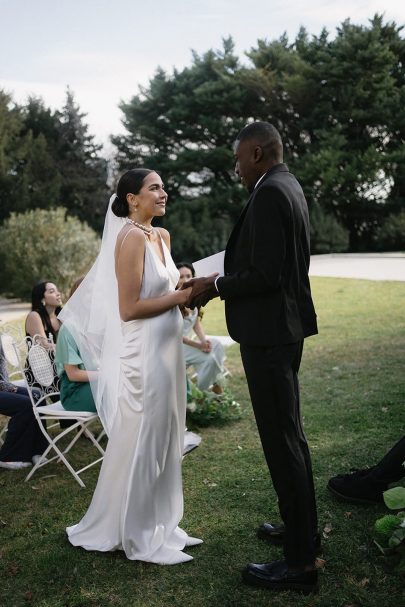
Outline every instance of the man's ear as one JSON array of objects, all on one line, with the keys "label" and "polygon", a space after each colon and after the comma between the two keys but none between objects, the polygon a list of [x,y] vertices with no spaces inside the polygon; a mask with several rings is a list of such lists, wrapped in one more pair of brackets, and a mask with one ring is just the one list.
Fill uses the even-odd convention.
[{"label": "man's ear", "polygon": [[254,162],[256,163],[261,161],[263,157],[263,150],[261,146],[258,145],[254,147],[253,154]]}]

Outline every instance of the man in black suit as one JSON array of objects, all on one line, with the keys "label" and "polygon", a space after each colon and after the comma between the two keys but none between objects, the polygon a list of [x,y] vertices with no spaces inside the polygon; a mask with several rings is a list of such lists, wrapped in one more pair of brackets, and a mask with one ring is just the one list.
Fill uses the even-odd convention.
[{"label": "man in black suit", "polygon": [[184,286],[192,285],[191,305],[203,305],[217,295],[224,299],[229,335],[239,343],[250,394],[264,453],[278,498],[282,524],[263,523],[257,534],[277,545],[284,545],[284,560],[261,564],[250,563],[241,574],[245,583],[277,590],[294,590],[307,593],[317,590],[317,572],[315,568],[315,552],[320,542],[317,526],[317,517],[310,454],[303,430],[300,412],[298,376],[304,338],[317,333],[317,325],[308,276],[310,253],[308,208],[301,186],[283,162],[283,145],[278,131],[270,123],[258,122],[247,125],[239,134],[235,146],[236,172],[249,191],[250,197],[231,234],[225,252],[224,275],[193,279]]}]

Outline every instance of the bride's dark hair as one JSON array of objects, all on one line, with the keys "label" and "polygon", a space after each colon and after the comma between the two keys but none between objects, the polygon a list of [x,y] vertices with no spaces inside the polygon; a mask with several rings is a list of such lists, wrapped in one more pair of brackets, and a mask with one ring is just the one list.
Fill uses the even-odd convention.
[{"label": "bride's dark hair", "polygon": [[142,187],[145,177],[154,171],[144,168],[139,168],[137,169],[131,169],[122,175],[118,183],[116,197],[113,202],[111,208],[114,214],[119,217],[127,217],[129,213],[129,206],[126,198],[128,193],[138,194]]}]

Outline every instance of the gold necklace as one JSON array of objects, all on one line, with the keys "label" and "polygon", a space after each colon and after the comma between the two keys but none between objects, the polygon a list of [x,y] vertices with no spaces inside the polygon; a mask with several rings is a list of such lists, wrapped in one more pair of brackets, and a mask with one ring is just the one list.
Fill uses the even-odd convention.
[{"label": "gold necklace", "polygon": [[143,231],[145,233],[149,235],[152,234],[153,230],[153,227],[148,227],[133,220],[129,218],[126,218],[127,223],[129,223],[137,227]]}]

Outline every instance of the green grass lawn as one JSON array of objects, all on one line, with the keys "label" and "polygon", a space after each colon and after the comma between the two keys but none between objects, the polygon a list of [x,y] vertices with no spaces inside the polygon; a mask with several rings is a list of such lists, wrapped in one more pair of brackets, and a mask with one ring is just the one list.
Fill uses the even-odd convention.
[{"label": "green grass lawn", "polygon": [[[252,414],[237,345],[228,349],[227,367],[233,372],[228,384],[245,411],[243,419],[225,426],[202,429],[203,444],[184,459],[185,516],[181,524],[189,533],[204,539],[204,544],[188,550],[196,558],[190,563],[172,567],[162,567],[126,560],[121,553],[98,554],[71,547],[65,539],[64,527],[78,521],[85,512],[96,482],[98,470],[92,469],[83,475],[87,488],[81,489],[63,466],[51,464],[25,484],[23,472],[0,471],[0,605],[6,607],[33,605],[40,607],[138,606],[143,607],[179,606],[184,607],[399,607],[405,605],[401,592],[401,580],[387,569],[373,542],[371,533],[375,519],[385,512],[384,506],[358,506],[335,501],[326,488],[327,479],[335,474],[375,463],[403,434],[405,383],[404,360],[405,334],[405,285],[401,283],[327,278],[314,278],[312,282],[319,323],[320,335],[307,340],[301,370],[301,387],[306,431],[312,452],[321,530],[327,525],[332,528],[323,542],[324,569],[320,573],[321,589],[319,595],[306,597],[285,593],[274,596],[271,592],[243,586],[239,571],[249,561],[263,562],[279,558],[280,551],[255,538],[255,528],[265,520],[278,520],[277,502],[263,458]],[[208,334],[226,334],[222,302],[216,300],[207,306],[203,323]],[[86,461],[90,454],[90,445],[83,439],[75,459]]]}]

